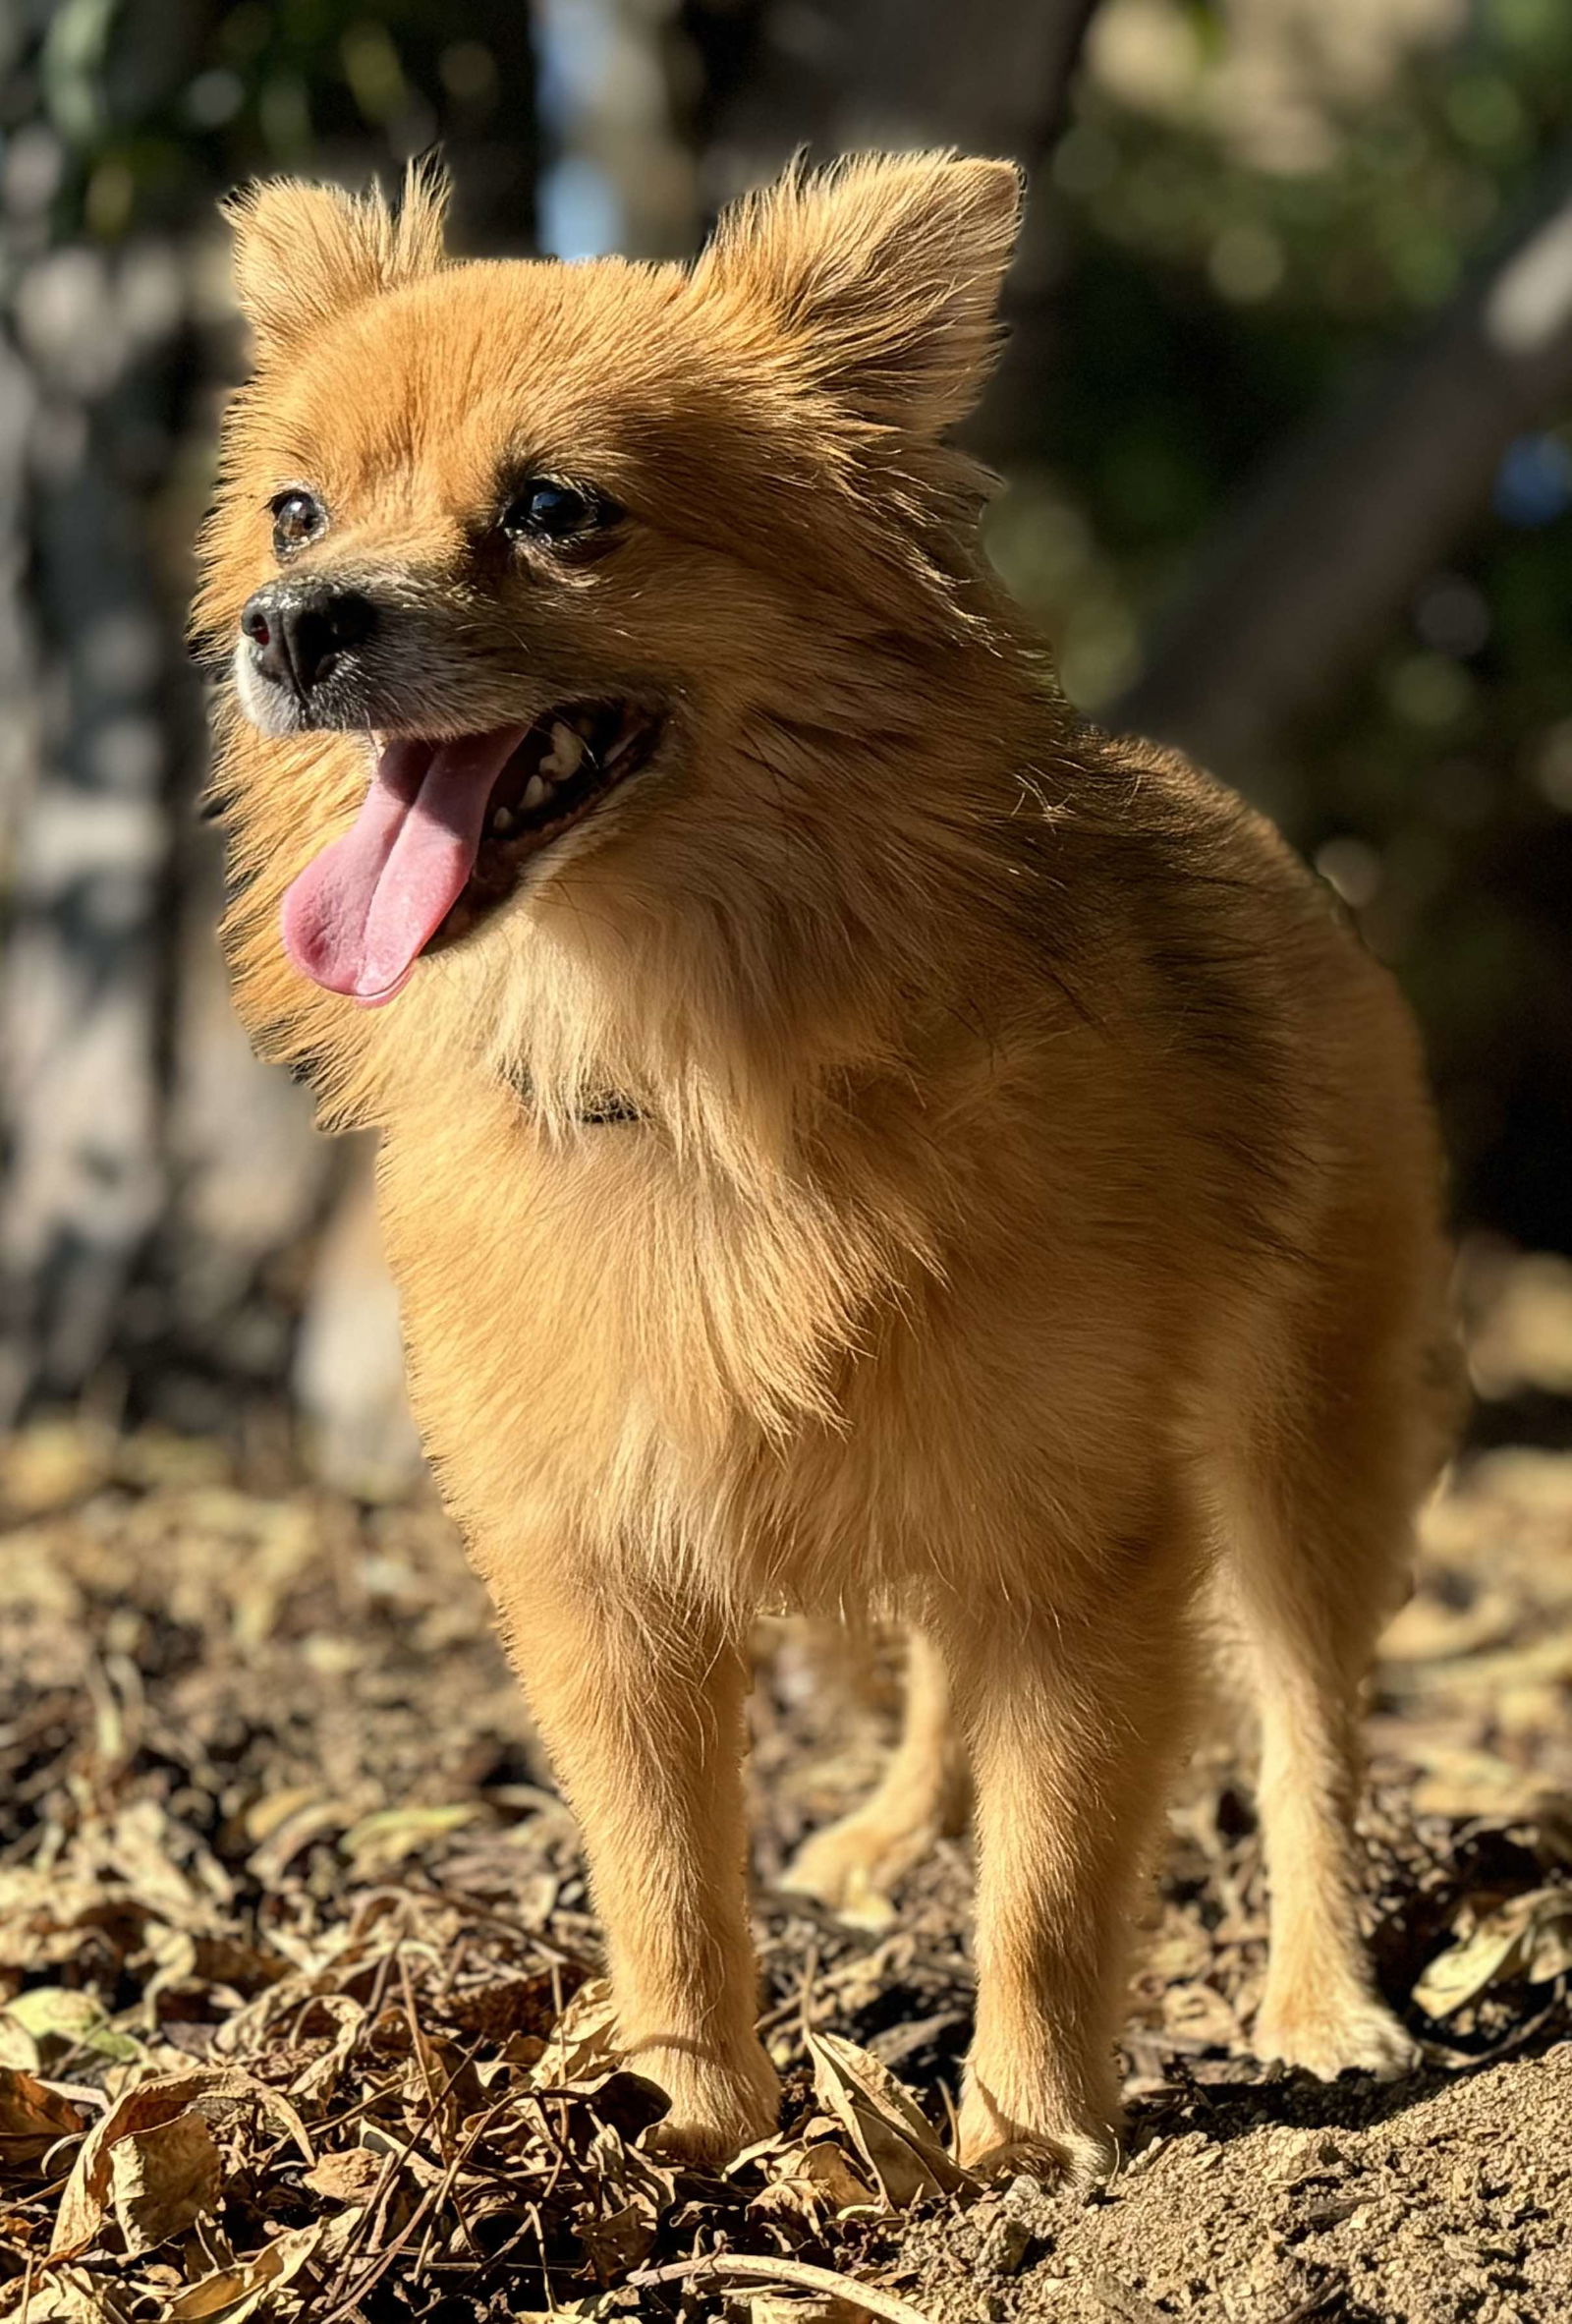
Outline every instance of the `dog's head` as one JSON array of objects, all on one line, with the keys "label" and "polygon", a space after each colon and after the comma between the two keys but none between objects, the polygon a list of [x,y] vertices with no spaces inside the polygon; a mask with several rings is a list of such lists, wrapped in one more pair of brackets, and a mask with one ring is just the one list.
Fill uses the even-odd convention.
[{"label": "dog's head", "polygon": [[399,207],[294,183],[265,184],[235,203],[240,297],[254,333],[255,372],[227,421],[221,496],[206,536],[198,628],[256,735],[236,779],[253,869],[285,870],[284,944],[305,977],[364,1003],[390,1000],[432,953],[448,977],[520,948],[565,887],[587,920],[668,910],[675,895],[733,913],[749,891],[779,912],[796,861],[820,867],[857,822],[887,821],[900,767],[934,740],[925,673],[986,625],[989,598],[975,540],[981,477],[942,440],[975,399],[992,354],[997,289],[1016,229],[1018,173],[1005,163],[925,156],[853,162],[818,177],[798,172],[730,212],[696,265],[452,263],[443,255],[441,183],[415,171]]}]

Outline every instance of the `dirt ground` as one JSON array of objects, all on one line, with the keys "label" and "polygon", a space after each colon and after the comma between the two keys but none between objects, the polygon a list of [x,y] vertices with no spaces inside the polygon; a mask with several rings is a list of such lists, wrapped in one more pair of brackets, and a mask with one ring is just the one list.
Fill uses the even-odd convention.
[{"label": "dirt ground", "polygon": [[[766,2035],[789,2079],[782,2134],[719,2180],[673,2176],[640,2144],[661,2102],[607,2050],[582,1861],[454,1539],[429,1503],[365,1509],[303,1487],[267,1441],[235,1451],[80,1425],[31,1431],[0,1465],[0,2319],[474,2320],[536,2314],[828,2318],[1296,2321],[1564,2319],[1572,2298],[1572,1454],[1500,1442],[1472,1455],[1428,1522],[1418,1591],[1392,1628],[1372,1703],[1371,1906],[1382,1982],[1431,2048],[1426,2071],[1394,2090],[1350,2077],[1329,2088],[1250,2062],[1245,2038],[1263,1968],[1263,1892],[1248,1784],[1228,1742],[1209,1743],[1182,1796],[1127,2030],[1129,2131],[1120,2171],[1089,2197],[1028,2179],[982,2190],[960,2182],[941,2145],[971,2012],[966,1847],[947,1842],[881,1927],[845,1927],[771,1889],[794,1841],[867,1785],[888,1724],[887,1673],[834,1711],[792,1634],[761,1641],[754,1760]],[[1549,1271],[1513,1323],[1517,1275],[1475,1333],[1488,1440],[1544,1417],[1572,1384],[1572,1276]]]}]

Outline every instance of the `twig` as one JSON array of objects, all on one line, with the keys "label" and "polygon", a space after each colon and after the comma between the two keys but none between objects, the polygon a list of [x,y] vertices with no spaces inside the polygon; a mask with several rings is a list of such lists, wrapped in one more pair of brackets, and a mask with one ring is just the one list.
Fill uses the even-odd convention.
[{"label": "twig", "polygon": [[375,1968],[372,1986],[365,2008],[365,2027],[373,2028],[385,2002],[386,1989],[394,1968],[401,1960],[405,1939],[402,1934],[396,1937],[390,1949],[383,1954]]},{"label": "twig", "polygon": [[536,2107],[545,2136],[553,2151],[554,2159],[551,2175],[541,2199],[549,2206],[564,2170],[572,2165],[573,2160],[565,2140],[566,2115],[566,2100],[561,2104],[562,2122],[556,2126],[552,2124],[544,2096],[535,2089],[525,2094]]},{"label": "twig", "polygon": [[389,2152],[384,2158],[375,2183],[361,2220],[352,2229],[339,2265],[324,2296],[337,2302],[348,2290],[362,2245],[368,2245],[374,2250],[384,2223],[384,2214],[403,2167],[421,2136],[419,2126],[411,2135],[403,2151]]},{"label": "twig", "polygon": [[[440,2092],[434,2092],[427,2080],[428,2100],[425,2113],[416,2121],[402,2148],[386,2156],[360,2228],[351,2240],[327,2296],[338,2301],[331,2312],[334,2316],[349,2313],[359,2301],[359,2292],[351,2296],[343,2292],[354,2267],[357,2249],[362,2240],[371,2242],[380,2231],[381,2216],[389,2202],[400,2173],[414,2154],[423,2134],[436,2123],[442,2106],[463,2070],[472,2064],[479,2042],[450,2071]],[[470,2145],[477,2142],[507,2100],[496,2101],[477,2129]],[[415,2216],[422,2216],[429,2200],[429,2189]],[[395,2254],[405,2239],[401,2237],[392,2248]]]},{"label": "twig", "polygon": [[544,2232],[538,2203],[533,2201],[528,2207],[528,2216],[533,2226],[539,2253],[541,2276],[549,2313],[554,2316],[558,2311],[551,2280]]},{"label": "twig", "polygon": [[337,2113],[319,2118],[314,2126],[318,2140],[330,2131],[338,2130],[363,2118],[401,2086],[402,2074],[396,2071],[365,2092],[362,2096]]},{"label": "twig", "polygon": [[716,2253],[636,2272],[627,2279],[628,2286],[639,2289],[709,2275],[736,2281],[784,2284],[841,2298],[891,2324],[930,2324],[930,2319],[896,2296],[859,2283],[838,2272],[786,2258],[744,2254]]},{"label": "twig", "polygon": [[478,2249],[456,2191],[457,2182],[464,2167],[490,2128],[495,2119],[510,2104],[511,2094],[504,2094],[474,2124],[447,2169],[438,2190],[436,2207],[429,2222],[417,2264],[418,2271],[426,2264],[431,2238],[443,2203],[452,2195],[459,2224],[472,2251]]},{"label": "twig", "polygon": [[341,2324],[341,2320],[352,2316],[367,2294],[384,2276],[433,2210],[438,2190],[434,2185],[422,2196],[406,2225],[376,2257],[366,2273],[321,2320],[319,2324]]},{"label": "twig", "polygon": [[445,2002],[469,1951],[470,1939],[467,1934],[461,1934],[453,1951],[439,1975],[434,1998],[439,2002]]},{"label": "twig", "polygon": [[826,1997],[869,1973],[870,1959],[887,1940],[882,1938],[877,1943],[819,1977],[819,1956],[816,1939],[812,1942],[805,1974],[792,1995],[761,2015],[758,2022],[758,2031],[762,2035],[778,2030],[796,2015],[806,2022],[805,2012],[814,1999]]},{"label": "twig", "polygon": [[602,1968],[540,1930],[522,1927],[518,1921],[488,1908],[481,1899],[460,1887],[418,1886],[412,1883],[401,1893],[431,1903],[461,1907],[469,1920],[497,1930],[517,1945],[521,1938],[559,1968],[572,1967],[586,1980],[602,1973]]},{"label": "twig", "polygon": [[804,1962],[797,1995],[799,2035],[806,2049],[812,2026],[812,2007],[814,1983],[818,1973],[820,1957],[819,1946],[816,1936],[811,1940]]},{"label": "twig", "polygon": [[[408,1963],[401,1952],[398,1963],[405,2012],[416,2061],[424,2085],[430,2115],[444,2165],[449,2161],[447,2126],[443,2119],[427,2045],[418,2014]],[[451,2075],[447,2087],[453,2087]]]}]

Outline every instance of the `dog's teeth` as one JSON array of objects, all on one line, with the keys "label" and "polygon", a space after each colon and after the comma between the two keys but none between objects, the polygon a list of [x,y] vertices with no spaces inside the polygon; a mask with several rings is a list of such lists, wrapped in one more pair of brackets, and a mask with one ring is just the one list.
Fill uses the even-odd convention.
[{"label": "dog's teeth", "polygon": [[548,794],[548,785],[539,774],[532,775],[524,791],[522,804],[526,812],[534,810],[544,803]]},{"label": "dog's teeth", "polygon": [[551,730],[551,749],[540,761],[541,773],[554,780],[565,780],[577,772],[586,753],[585,739],[563,719],[553,722]]},{"label": "dog's teeth", "polygon": [[514,827],[515,818],[512,812],[505,807],[498,807],[493,813],[490,826],[493,833],[500,836],[506,836]]}]

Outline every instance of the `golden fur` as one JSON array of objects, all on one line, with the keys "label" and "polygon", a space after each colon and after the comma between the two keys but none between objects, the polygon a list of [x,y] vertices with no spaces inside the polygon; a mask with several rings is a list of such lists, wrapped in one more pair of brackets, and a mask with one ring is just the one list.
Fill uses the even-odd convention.
[{"label": "golden fur", "polygon": [[[379,1125],[382,1204],[421,1431],[586,1832],[627,2047],[671,2091],[670,2146],[713,2155],[769,2127],[776,2080],[756,2036],[740,1768],[746,1632],[760,1605],[903,1617],[921,1634],[911,1733],[875,1801],[806,1850],[798,1877],[833,1900],[898,1872],[954,1809],[962,1744],[977,1792],[980,2005],[959,2133],[967,2160],[1106,2158],[1131,1904],[1195,1687],[1202,1600],[1238,1628],[1260,1688],[1275,1937],[1257,2045],[1319,2070],[1401,2069],[1412,2045],[1376,1998],[1358,1934],[1355,1697],[1379,1620],[1400,1592],[1413,1512],[1442,1457],[1450,1394],[1434,1140],[1411,1028],[1390,983],[1263,819],[1169,752],[1093,733],[1070,711],[981,555],[982,476],[943,439],[984,375],[1019,197],[1009,166],[925,155],[795,175],[732,212],[695,266],[451,264],[440,254],[440,187],[417,174],[400,211],[294,183],[263,186],[237,205],[240,287],[256,331],[256,373],[231,405],[197,627],[225,654],[244,599],[272,573],[267,496],[306,480],[336,514],[302,563],[395,592],[409,628],[405,721],[435,737],[485,729],[571,697],[656,690],[672,710],[661,758],[556,846],[526,892],[374,1011],[307,985],[279,949],[280,894],[365,794],[366,738],[322,731],[269,741],[222,705],[220,771],[238,883],[228,930],[240,1007],[262,1049],[312,1073],[328,1122]],[[632,513],[607,553],[550,570],[500,554],[485,529],[505,462],[597,482]],[[613,1092],[638,1118],[593,1121]]]}]

